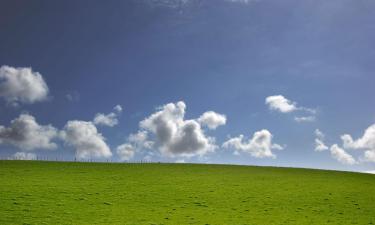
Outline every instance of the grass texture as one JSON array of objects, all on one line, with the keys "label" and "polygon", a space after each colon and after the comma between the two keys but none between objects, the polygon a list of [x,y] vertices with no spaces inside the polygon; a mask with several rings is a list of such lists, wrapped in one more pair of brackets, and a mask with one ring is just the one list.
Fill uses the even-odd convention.
[{"label": "grass texture", "polygon": [[28,161],[0,161],[0,224],[129,224],[136,225],[187,224],[270,225],[293,224],[297,225],[312,224],[342,224],[375,224],[375,175],[344,172],[303,169],[221,165],[175,164],[126,164]]}]

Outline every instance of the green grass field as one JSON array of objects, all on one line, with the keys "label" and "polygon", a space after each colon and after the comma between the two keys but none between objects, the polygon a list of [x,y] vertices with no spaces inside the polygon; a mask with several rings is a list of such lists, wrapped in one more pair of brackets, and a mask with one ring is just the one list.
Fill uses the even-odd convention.
[{"label": "green grass field", "polygon": [[375,175],[368,174],[300,169],[241,166],[183,164],[122,164],[16,161],[0,161],[0,224],[132,224],[136,225],[147,224],[226,224],[234,225],[251,224],[294,224],[298,225],[309,224],[319,225],[326,224],[375,224]]}]

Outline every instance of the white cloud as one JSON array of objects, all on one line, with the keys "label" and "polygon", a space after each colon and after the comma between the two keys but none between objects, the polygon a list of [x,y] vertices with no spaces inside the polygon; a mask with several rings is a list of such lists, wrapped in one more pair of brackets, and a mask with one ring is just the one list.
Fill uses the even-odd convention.
[{"label": "white cloud", "polygon": [[272,151],[272,149],[278,150],[282,150],[284,148],[278,144],[272,144],[272,134],[268,130],[264,129],[254,133],[252,138],[248,140],[244,140],[244,134],[234,138],[232,138],[221,145],[225,148],[233,148],[237,151],[242,151],[248,153],[252,156],[258,158],[266,158],[264,157],[276,158],[276,155]]},{"label": "white cloud", "polygon": [[108,114],[98,113],[96,114],[93,121],[95,125],[100,125],[112,127],[118,124],[118,121],[117,116],[114,112]]},{"label": "white cloud", "polygon": [[357,163],[355,159],[343,149],[341,148],[336,144],[335,144],[330,147],[331,156],[338,161],[343,164],[349,165],[353,165]]},{"label": "white cloud", "polygon": [[120,106],[119,104],[115,106],[114,109],[117,113],[121,113],[123,109],[121,105]]},{"label": "white cloud", "polygon": [[[136,152],[143,152],[143,150],[153,150],[154,145],[154,141],[149,140],[149,136],[148,132],[144,130],[141,130],[134,134],[130,134],[127,140],[127,143],[125,143],[117,147],[117,152],[120,157],[121,160],[124,161],[128,160],[133,157]],[[151,152],[147,152],[148,155],[145,156],[144,160],[149,161],[151,161],[151,157],[153,157],[149,154],[154,154]],[[129,154],[132,154],[130,158],[126,159]]]},{"label": "white cloud", "polygon": [[297,122],[314,122],[316,118],[315,116],[300,116],[302,117],[297,116],[293,118],[295,119],[294,120]]},{"label": "white cloud", "polygon": [[292,112],[298,109],[296,105],[298,103],[292,102],[292,101],[285,98],[284,96],[280,95],[277,95],[273,96],[268,96],[265,101],[266,105],[267,104],[271,110],[275,110],[283,113],[287,113]]},{"label": "white cloud", "polygon": [[186,106],[184,102],[180,101],[181,102],[167,104],[161,107],[158,112],[151,115],[147,118],[140,122],[140,128],[154,135],[156,139],[155,142],[158,146],[159,151],[165,156],[174,157],[178,156],[187,157],[191,157],[197,155],[203,155],[209,152],[213,152],[216,147],[214,138],[206,136],[199,123],[195,120],[184,120]]},{"label": "white cloud", "polygon": [[326,146],[324,142],[321,140],[317,138],[315,140],[315,151],[324,151],[329,149],[328,146]]},{"label": "white cloud", "polygon": [[315,132],[315,137],[316,135],[315,142],[315,151],[324,151],[329,149],[328,146],[325,145],[324,141],[325,135],[318,129],[316,129]]},{"label": "white cloud", "polygon": [[118,124],[118,117],[121,112],[122,112],[122,107],[119,105],[117,105],[113,108],[115,112],[112,112],[108,114],[98,113],[95,116],[93,121],[95,125],[100,125],[112,127]]},{"label": "white cloud", "polygon": [[375,170],[370,170],[372,171],[363,171],[364,173],[375,174]]},{"label": "white cloud", "polygon": [[317,128],[314,132],[317,138],[322,139],[326,138],[325,137],[324,133],[322,132],[318,129]]},{"label": "white cloud", "polygon": [[305,107],[298,107],[296,102],[294,102],[288,99],[281,95],[276,95],[272,96],[268,96],[265,101],[266,105],[268,105],[269,109],[272,110],[278,111],[282,113],[289,113],[297,111],[303,112],[309,115],[299,116],[295,116],[294,119],[295,121],[300,123],[303,122],[314,122],[316,119],[315,113],[316,115],[317,111],[318,110]]},{"label": "white cloud", "polygon": [[213,111],[208,111],[204,113],[198,118],[198,122],[203,126],[204,125],[213,130],[217,128],[218,126],[225,125],[226,123],[226,116],[222,114],[217,113]]},{"label": "white cloud", "polygon": [[148,139],[148,132],[143,130],[141,131],[139,131],[135,134],[130,134],[128,138],[129,143],[136,147],[135,148],[139,150],[144,149],[149,149],[153,148],[154,144],[154,142]]},{"label": "white cloud", "polygon": [[39,125],[33,116],[26,114],[21,114],[18,118],[12,120],[9,127],[0,126],[0,144],[12,145],[23,150],[27,150],[29,151],[37,149],[54,149],[58,146],[52,141],[57,135],[57,129],[50,125]]},{"label": "white cloud", "polygon": [[8,102],[16,105],[19,103],[32,103],[40,101],[46,100],[48,95],[49,89],[41,74],[37,72],[33,72],[31,68],[15,68],[5,65],[0,68],[0,97],[2,97]]},{"label": "white cloud", "polygon": [[374,149],[375,151],[375,124],[372,125],[366,129],[362,137],[358,138],[357,140],[353,140],[353,139],[350,134],[345,134],[341,136],[342,141],[345,148],[358,149]]},{"label": "white cloud", "polygon": [[365,150],[364,157],[364,161],[373,162],[375,162],[375,150],[367,150],[366,152]]},{"label": "white cloud", "polygon": [[121,161],[127,161],[133,158],[135,153],[135,150],[131,144],[122,144],[116,148],[116,151],[119,156]]},{"label": "white cloud", "polygon": [[111,150],[105,142],[105,138],[98,132],[96,126],[91,122],[73,120],[75,121],[68,121],[60,135],[67,145],[72,146],[76,151],[76,157],[80,159],[101,158],[108,158],[112,156]]},{"label": "white cloud", "polygon": [[15,160],[35,160],[37,159],[36,154],[32,153],[20,152],[18,152],[16,153],[10,157],[10,159]]},{"label": "white cloud", "polygon": [[354,141],[351,135],[347,134],[342,135],[341,138],[343,142],[343,147],[345,148],[352,149],[365,150],[364,157],[365,157],[365,161],[368,161],[375,162],[375,123],[367,128],[362,136],[362,137],[359,138],[355,140]]}]

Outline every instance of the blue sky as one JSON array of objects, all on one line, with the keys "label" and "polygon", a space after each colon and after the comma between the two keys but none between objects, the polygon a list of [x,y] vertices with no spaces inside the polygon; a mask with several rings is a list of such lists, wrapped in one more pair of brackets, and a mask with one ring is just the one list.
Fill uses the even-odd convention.
[{"label": "blue sky", "polygon": [[[196,0],[130,0],[126,1],[2,1],[0,8],[0,82],[0,155],[4,158],[17,156],[81,158],[85,159],[93,157],[99,160],[139,160],[201,162],[302,167],[363,171],[375,170],[375,74],[375,2],[368,0],[321,1],[225,0],[212,1]],[[99,113],[111,117],[104,121],[94,123],[94,117]],[[317,152],[315,138],[328,147]],[[279,96],[276,100],[265,104],[268,96]],[[25,125],[36,122],[27,135]],[[308,117],[307,121],[296,122],[295,117]],[[203,119],[202,114],[209,111],[216,112]],[[113,109],[117,104],[123,108],[121,112]],[[293,107],[287,112],[282,112],[282,107]],[[31,79],[30,83],[22,82],[22,77]],[[214,129],[209,128],[208,123],[217,123]],[[325,135],[315,135],[316,128]],[[350,135],[351,139],[340,138],[345,134]],[[38,72],[43,81],[36,79]]]}]

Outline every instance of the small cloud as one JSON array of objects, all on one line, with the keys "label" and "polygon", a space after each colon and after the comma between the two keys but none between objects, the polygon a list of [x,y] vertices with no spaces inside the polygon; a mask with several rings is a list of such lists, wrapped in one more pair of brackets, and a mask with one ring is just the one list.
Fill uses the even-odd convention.
[{"label": "small cloud", "polygon": [[315,133],[316,137],[320,139],[324,139],[325,137],[324,133],[322,132],[318,129],[316,129],[314,133]]},{"label": "small cloud", "polygon": [[303,112],[306,114],[310,114],[311,115],[303,116],[295,116],[294,119],[295,121],[300,123],[303,122],[314,122],[316,119],[315,113],[316,115],[317,111],[318,110],[305,107],[301,107],[297,106],[297,103],[288,99],[281,95],[273,95],[275,96],[270,96],[266,97],[265,104],[268,105],[269,109],[271,110],[278,111],[282,113],[290,113],[298,111]]},{"label": "small cloud", "polygon": [[0,67],[0,97],[3,97],[10,105],[17,106],[21,103],[29,103],[29,104],[42,101],[47,100],[49,91],[48,87],[41,74],[32,70],[31,68],[16,68],[4,65]]},{"label": "small cloud", "polygon": [[240,151],[248,153],[252,156],[258,158],[265,158],[267,157],[272,158],[276,158],[276,155],[271,150],[281,150],[284,148],[278,144],[272,143],[272,134],[268,130],[264,129],[254,133],[252,138],[248,140],[244,140],[244,135],[240,135],[234,138],[231,138],[227,141],[223,143],[222,147],[227,148],[232,148],[236,151],[234,154],[238,155]]},{"label": "small cloud", "polygon": [[95,116],[93,121],[95,125],[100,125],[112,127],[118,124],[117,114],[113,113],[105,114],[101,113],[97,113]]},{"label": "small cloud", "polygon": [[357,163],[355,159],[343,149],[341,148],[336,144],[335,144],[330,147],[331,156],[338,161],[343,164],[349,165],[353,165]]},{"label": "small cloud", "polygon": [[217,128],[218,126],[225,125],[227,120],[225,115],[217,113],[213,111],[208,111],[204,113],[198,118],[198,122],[202,125],[203,125],[207,126],[209,129],[213,130]]},{"label": "small cloud", "polygon": [[365,151],[364,156],[364,160],[367,161],[371,162],[375,162],[375,124],[373,124],[366,129],[361,137],[355,140],[353,140],[352,136],[348,134],[345,134],[341,136],[341,138],[343,142],[343,147],[349,149],[361,150]]},{"label": "small cloud", "polygon": [[315,140],[315,151],[324,151],[329,149],[328,146],[325,145],[323,141],[317,138]]},{"label": "small cloud", "polygon": [[315,116],[305,116],[299,117],[298,116],[294,117],[294,119],[295,121],[300,123],[303,122],[314,122],[316,118]]},{"label": "small cloud", "polygon": [[325,145],[324,141],[325,135],[318,129],[316,129],[315,132],[315,137],[316,135],[315,142],[315,151],[319,151],[318,152],[327,150],[329,149],[328,146]]},{"label": "small cloud", "polygon": [[115,112],[120,113],[124,110],[123,109],[122,106],[118,104],[118,106],[117,104],[114,108]]},{"label": "small cloud", "polygon": [[121,112],[122,112],[122,107],[119,105],[117,105],[113,108],[115,112],[112,112],[108,114],[98,113],[95,116],[93,120],[94,124],[96,125],[100,125],[112,127],[118,124],[118,117]]},{"label": "small cloud", "polygon": [[270,110],[274,110],[278,111],[282,113],[289,113],[297,110],[297,103],[290,100],[281,95],[276,95],[272,96],[268,96],[265,101],[265,102],[269,107]]}]

